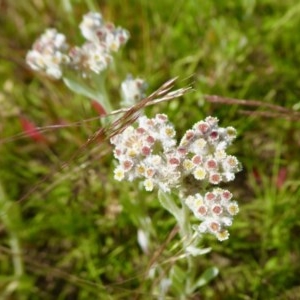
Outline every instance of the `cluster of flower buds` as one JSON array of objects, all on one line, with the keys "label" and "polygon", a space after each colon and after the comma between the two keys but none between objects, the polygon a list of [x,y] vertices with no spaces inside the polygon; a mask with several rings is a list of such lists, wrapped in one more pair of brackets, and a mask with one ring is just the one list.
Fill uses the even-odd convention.
[{"label": "cluster of flower buds", "polygon": [[238,204],[231,200],[232,195],[229,191],[218,188],[209,191],[209,186],[233,180],[236,172],[240,171],[240,165],[235,156],[227,155],[226,150],[236,136],[236,130],[232,127],[222,128],[218,126],[218,119],[211,117],[197,123],[191,129],[186,132],[178,146],[176,140],[174,127],[169,121],[167,115],[159,114],[153,118],[141,117],[137,120],[137,126],[129,126],[121,133],[111,138],[111,143],[115,145],[114,154],[119,163],[114,172],[116,181],[127,180],[131,181],[137,178],[142,179],[146,191],[151,191],[156,187],[165,192],[178,191],[180,196],[184,198],[187,206],[193,211],[195,216],[203,223],[197,228],[199,232],[211,232],[220,240],[228,239],[228,231],[223,228],[232,225],[232,218],[238,211]]},{"label": "cluster of flower buds", "polygon": [[119,27],[115,28],[114,24],[110,23],[105,23],[100,13],[91,12],[83,16],[83,20],[79,26],[82,34],[86,41],[81,47],[78,46],[70,47],[65,43],[66,39],[64,35],[60,33],[55,29],[47,29],[45,33],[33,44],[33,49],[29,51],[26,57],[27,64],[34,70],[42,72],[51,77],[57,79],[61,78],[63,74],[63,68],[66,66],[72,69],[79,70],[83,76],[87,76],[91,72],[99,74],[108,67],[113,60],[112,53],[117,52],[122,45],[126,43],[129,38],[129,33],[124,29]]},{"label": "cluster of flower buds", "polygon": [[180,174],[176,166],[168,159],[176,144],[174,127],[169,123],[166,115],[158,114],[155,118],[151,119],[143,116],[138,119],[138,124],[137,128],[130,126],[125,129],[121,134],[115,136],[111,139],[111,143],[115,145],[114,154],[119,161],[119,165],[115,170],[115,180],[121,180],[125,179],[131,181],[137,178],[143,178],[146,191],[152,191],[155,186],[166,192],[170,192],[171,188],[177,185],[180,178]]},{"label": "cluster of flower buds", "polygon": [[225,151],[228,146],[236,136],[236,131],[233,127],[221,128],[218,127],[218,119],[213,117],[207,117],[205,121],[201,121],[195,124],[192,129],[186,132],[181,141],[179,146],[180,150],[186,154],[186,157],[183,162],[183,168],[187,174],[192,174],[196,180],[204,180],[215,185],[223,181],[224,182],[232,181],[235,177],[235,173],[239,171],[240,167],[238,160],[233,156],[227,155]]},{"label": "cluster of flower buds", "polygon": [[233,216],[237,214],[239,209],[237,202],[231,200],[232,194],[227,190],[219,188],[215,188],[211,191],[209,191],[202,195],[198,193],[194,195],[191,195],[186,198],[186,204],[193,212],[197,219],[201,220],[203,222],[195,229],[202,233],[208,232],[213,234],[221,241],[228,239],[229,235],[228,231],[224,228],[232,225],[232,220]]},{"label": "cluster of flower buds", "polygon": [[69,64],[70,60],[67,54],[67,51],[69,47],[66,42],[66,38],[62,33],[58,33],[56,29],[47,29],[43,35],[35,42],[31,50],[27,54],[26,59],[27,63],[33,70],[43,72],[49,76],[53,78],[58,79],[62,76],[62,71],[61,66],[64,64]]},{"label": "cluster of flower buds", "polygon": [[128,75],[126,79],[122,82],[121,87],[122,100],[121,105],[123,107],[128,107],[132,106],[145,97],[145,91],[147,87],[147,84],[143,79],[139,78],[134,78],[130,75]]},{"label": "cluster of flower buds", "polygon": [[120,27],[116,28],[113,23],[105,23],[103,19],[101,14],[93,12],[84,15],[83,20],[79,26],[82,34],[85,39],[89,42],[97,44],[102,46],[108,53],[113,52],[117,52],[122,45],[126,43],[129,37],[128,31]]}]

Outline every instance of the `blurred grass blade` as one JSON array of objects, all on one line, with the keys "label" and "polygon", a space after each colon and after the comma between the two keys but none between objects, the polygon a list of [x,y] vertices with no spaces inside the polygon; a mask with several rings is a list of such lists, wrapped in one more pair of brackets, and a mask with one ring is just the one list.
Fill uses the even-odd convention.
[{"label": "blurred grass blade", "polygon": [[204,272],[193,286],[191,293],[200,287],[201,287],[208,284],[209,282],[217,276],[219,272],[218,268],[214,267],[211,267],[204,271]]}]

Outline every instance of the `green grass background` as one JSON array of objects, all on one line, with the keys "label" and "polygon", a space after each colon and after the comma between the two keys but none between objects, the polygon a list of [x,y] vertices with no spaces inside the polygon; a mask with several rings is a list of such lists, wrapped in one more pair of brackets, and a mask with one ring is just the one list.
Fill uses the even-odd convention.
[{"label": "green grass background", "polygon": [[[197,121],[208,115],[218,116],[221,126],[235,126],[238,131],[238,139],[231,148],[231,153],[237,156],[243,165],[243,170],[229,186],[240,206],[240,211],[230,229],[230,240],[221,243],[208,237],[203,240],[202,247],[212,247],[212,252],[199,257],[199,274],[215,265],[220,271],[218,276],[187,299],[300,299],[300,177],[300,118],[293,114],[269,116],[275,111],[259,106],[251,109],[250,115],[243,112],[247,108],[240,106],[206,102],[202,95],[208,94],[241,99],[254,99],[297,111],[300,107],[300,3],[295,0],[239,0],[235,1],[155,0],[94,1],[90,0],[30,0],[26,1],[2,0],[0,4],[0,183],[0,299],[156,299],[157,279],[147,279],[146,274],[153,261],[167,273],[178,250],[179,235],[167,240],[176,222],[159,204],[155,193],[140,192],[137,184],[117,183],[113,180],[113,157],[108,143],[98,143],[86,148],[78,155],[73,155],[100,126],[98,120],[86,121],[97,116],[88,99],[72,94],[60,81],[52,81],[29,70],[25,63],[25,56],[35,39],[48,27],[55,27],[62,32],[74,43],[82,43],[78,27],[81,17],[90,10],[101,11],[105,18],[129,30],[132,37],[116,60],[115,67],[109,72],[108,82],[113,105],[118,108],[118,85],[128,73],[144,78],[149,82],[148,94],[172,77],[179,76],[177,87],[193,85],[194,91],[177,100],[157,105],[146,110],[149,117],[159,112],[167,113],[181,135]],[[39,143],[23,135],[20,120],[21,115],[44,129],[45,143]],[[149,226],[151,230],[150,253],[143,253],[137,242],[137,229]],[[176,291],[171,291],[165,299],[177,299]],[[73,125],[69,127],[45,127],[54,124]],[[13,250],[16,245],[21,251],[21,256]]]}]

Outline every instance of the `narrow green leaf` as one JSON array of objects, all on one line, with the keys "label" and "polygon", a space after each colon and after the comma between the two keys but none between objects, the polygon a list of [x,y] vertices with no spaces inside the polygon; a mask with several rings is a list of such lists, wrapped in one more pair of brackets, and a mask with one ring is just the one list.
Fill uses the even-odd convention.
[{"label": "narrow green leaf", "polygon": [[203,272],[203,273],[194,285],[193,284],[192,291],[193,291],[197,290],[196,289],[205,285],[217,276],[219,272],[218,268],[214,267],[211,267],[209,268]]},{"label": "narrow green leaf", "polygon": [[87,85],[84,81],[77,78],[73,76],[63,77],[63,80],[67,87],[74,92],[80,95],[87,97],[88,99],[98,101],[104,108],[106,112],[108,112],[112,111],[111,105],[108,98],[105,87],[104,81],[104,77],[97,74],[99,76],[95,76],[91,77],[91,86]]},{"label": "narrow green leaf", "polygon": [[203,249],[196,247],[192,245],[187,247],[186,246],[186,251],[191,254],[191,255],[195,257],[196,256],[203,255],[209,253],[211,250],[211,248],[203,248]]},{"label": "narrow green leaf", "polygon": [[67,87],[71,90],[76,93],[84,96],[90,99],[94,99],[96,98],[96,94],[90,89],[79,83],[77,81],[70,78],[68,78],[64,77],[63,80]]},{"label": "narrow green leaf", "polygon": [[158,198],[162,206],[172,214],[176,219],[179,223],[181,223],[182,215],[181,209],[178,207],[172,197],[168,194],[160,190],[159,190],[158,194]]},{"label": "narrow green leaf", "polygon": [[186,272],[178,266],[176,265],[174,265],[170,272],[172,284],[172,288],[175,292],[178,295],[182,294],[185,290]]}]

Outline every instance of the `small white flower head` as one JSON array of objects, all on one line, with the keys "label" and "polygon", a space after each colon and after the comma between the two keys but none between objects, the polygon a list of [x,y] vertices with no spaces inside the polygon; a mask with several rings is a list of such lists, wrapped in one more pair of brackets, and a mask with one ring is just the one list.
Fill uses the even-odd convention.
[{"label": "small white flower head", "polygon": [[85,39],[91,42],[93,42],[98,39],[97,38],[97,30],[103,26],[104,26],[104,21],[101,14],[96,12],[89,12],[83,16],[83,19],[79,26],[80,29],[82,34]]},{"label": "small white flower head", "polygon": [[66,43],[66,39],[64,35],[60,33],[58,33],[56,29],[47,29],[34,44],[31,50],[27,53],[26,60],[31,69],[44,73],[50,77],[57,79],[61,78],[62,74],[62,66],[69,63],[69,57],[65,54],[68,49],[68,44]]},{"label": "small white flower head", "polygon": [[120,27],[115,28],[113,24],[110,24],[110,26],[106,26],[106,30],[107,29],[105,33],[106,34],[105,39],[105,43],[109,51],[116,52],[120,49],[121,46],[125,44],[128,40],[130,36],[128,31]]},{"label": "small white flower head", "polygon": [[129,38],[129,35],[128,31],[120,27],[115,28],[114,24],[110,23],[106,23],[103,19],[100,13],[93,12],[89,12],[89,13],[83,16],[83,19],[79,26],[82,34],[86,40],[93,43],[100,44],[105,48],[107,52],[114,52],[118,51],[120,47],[126,43]]},{"label": "small white flower head", "polygon": [[205,120],[197,122],[192,128],[185,133],[180,143],[180,147],[182,147],[186,150],[188,158],[183,161],[183,169],[185,170],[185,174],[192,174],[196,180],[204,181],[210,184],[216,185],[222,182],[232,181],[235,177],[235,173],[240,172],[240,165],[238,161],[234,156],[228,155],[225,150],[229,146],[236,135],[236,130],[232,127],[223,128],[218,126],[218,119],[213,117],[207,117]]},{"label": "small white flower head", "polygon": [[115,136],[111,139],[111,143],[115,146],[114,154],[120,165],[115,169],[115,176],[120,180],[126,179],[131,180],[138,178],[145,178],[144,186],[147,191],[152,191],[156,186],[166,192],[170,192],[171,188],[177,187],[182,176],[179,170],[181,163],[181,156],[174,147],[176,144],[174,127],[170,123],[166,115],[158,114],[155,118],[150,119],[145,116],[140,117],[137,122],[136,127],[132,126],[127,127],[123,132]]},{"label": "small white flower head", "polygon": [[152,191],[154,187],[153,181],[150,179],[146,179],[144,182],[145,190],[148,191]]},{"label": "small white flower head", "polygon": [[89,75],[89,71],[98,74],[106,70],[113,60],[112,53],[118,51],[121,46],[126,43],[129,37],[129,34],[126,30],[119,27],[115,28],[114,24],[105,22],[101,14],[94,12],[90,12],[82,17],[83,19],[79,26],[82,34],[86,40],[82,47],[76,47],[72,48],[69,54],[71,58],[73,68],[81,70],[84,77]]},{"label": "small white flower head", "polygon": [[120,181],[124,179],[125,175],[125,170],[120,166],[118,166],[114,171],[114,178],[118,181]]},{"label": "small white flower head", "polygon": [[84,77],[88,76],[91,71],[98,74],[106,70],[113,60],[112,56],[111,56],[101,44],[91,43],[92,42],[87,42],[81,46],[83,47],[73,47],[69,52],[70,62],[71,60],[70,66],[75,69],[81,71]]},{"label": "small white flower head", "polygon": [[128,75],[126,79],[122,82],[121,86],[121,90],[122,100],[121,105],[124,107],[128,107],[132,106],[145,97],[145,92],[147,85],[145,81],[143,79],[137,78],[134,79],[131,75]]},{"label": "small white flower head", "polygon": [[204,180],[206,178],[207,174],[206,170],[204,170],[206,169],[200,166],[199,166],[195,168],[192,174],[193,174],[194,178],[198,180]]},{"label": "small white flower head", "polygon": [[112,57],[108,54],[105,48],[104,48],[99,44],[92,43],[86,42],[82,47],[82,53],[83,57],[82,64],[83,69],[93,71],[93,72],[98,74],[104,71],[112,61]]},{"label": "small white flower head", "polygon": [[239,210],[237,202],[231,200],[232,194],[228,191],[220,188],[216,188],[211,191],[206,193],[203,197],[199,194],[191,195],[187,197],[185,202],[187,206],[191,209],[194,214],[201,222],[198,228],[198,230],[202,233],[208,232],[214,235],[221,241],[227,239],[229,236],[228,231],[223,228],[233,225],[232,224],[233,216],[237,214]]}]

